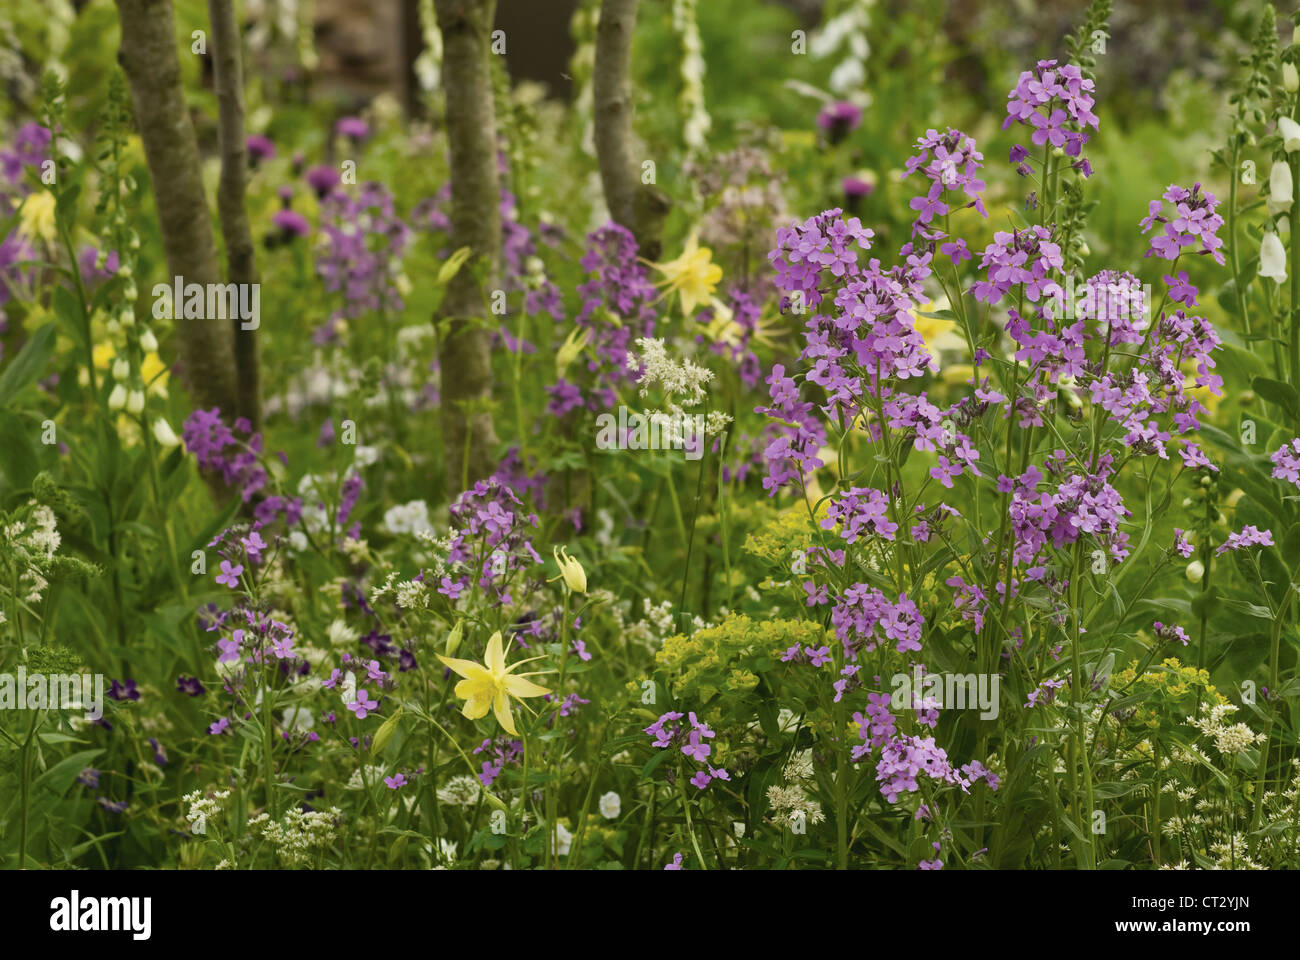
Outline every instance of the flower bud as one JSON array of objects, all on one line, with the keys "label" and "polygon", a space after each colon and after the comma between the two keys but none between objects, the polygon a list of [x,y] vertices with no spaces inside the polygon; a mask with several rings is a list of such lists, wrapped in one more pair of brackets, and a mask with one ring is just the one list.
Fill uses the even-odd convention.
[{"label": "flower bud", "polygon": [[153,432],[156,439],[161,446],[166,447],[173,447],[179,444],[179,440],[170,425],[165,419],[159,418],[154,422]]},{"label": "flower bud", "polygon": [[1276,233],[1265,233],[1261,245],[1258,272],[1258,276],[1272,278],[1276,283],[1280,284],[1286,280],[1286,255],[1280,239]]},{"label": "flower bud", "polygon": [[117,383],[111,392],[108,399],[108,408],[113,411],[120,410],[125,406],[127,398],[125,386],[121,383]]},{"label": "flower bud", "polygon": [[573,593],[586,594],[587,585],[585,572],[580,563],[567,555],[567,548],[555,547],[554,556],[566,585]]},{"label": "flower bud", "polygon": [[140,336],[140,344],[141,348],[146,354],[158,352],[158,343],[154,334],[151,329],[145,328]]},{"label": "flower bud", "polygon": [[114,379],[119,381],[124,380],[129,376],[130,370],[130,365],[126,358],[120,356],[114,360],[112,367],[112,375]]},{"label": "flower bud", "polygon": [[1283,85],[1286,92],[1293,93],[1300,89],[1300,77],[1297,73],[1297,69],[1295,65],[1290,63],[1283,63],[1282,68]]},{"label": "flower bud", "polygon": [[1202,579],[1204,575],[1204,566],[1200,560],[1194,560],[1187,565],[1186,572],[1187,579],[1194,583],[1199,583]]},{"label": "flower bud", "polygon": [[139,390],[131,390],[128,394],[126,402],[126,411],[132,415],[138,416],[143,410],[145,402],[143,391]]}]

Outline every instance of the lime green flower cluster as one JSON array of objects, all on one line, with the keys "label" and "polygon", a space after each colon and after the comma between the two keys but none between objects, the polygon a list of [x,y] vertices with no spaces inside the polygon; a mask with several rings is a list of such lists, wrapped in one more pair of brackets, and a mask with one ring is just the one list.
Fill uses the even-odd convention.
[{"label": "lime green flower cluster", "polygon": [[833,641],[832,633],[818,623],[793,619],[755,620],[745,615],[731,614],[719,625],[701,629],[688,636],[679,634],[666,639],[656,658],[658,666],[674,675],[673,696],[705,703],[717,695],[744,697],[759,684],[761,674],[778,663],[780,654],[794,645],[821,647]]}]

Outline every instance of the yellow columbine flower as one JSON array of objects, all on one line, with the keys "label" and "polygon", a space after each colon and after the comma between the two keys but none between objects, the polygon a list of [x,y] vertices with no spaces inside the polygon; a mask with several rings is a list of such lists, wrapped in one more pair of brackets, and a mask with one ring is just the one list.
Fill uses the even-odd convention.
[{"label": "yellow columbine flower", "polygon": [[577,560],[568,556],[566,547],[555,547],[553,552],[562,577],[570,590],[575,593],[585,594],[587,589],[585,570]]},{"label": "yellow columbine flower", "polygon": [[22,204],[18,229],[19,234],[29,240],[40,237],[48,244],[53,244],[58,236],[55,215],[56,202],[52,193],[42,190],[29,195]]},{"label": "yellow columbine flower", "polygon": [[518,735],[511,712],[510,697],[521,698],[541,696],[551,692],[522,676],[513,676],[512,671],[528,660],[506,667],[501,632],[497,631],[489,640],[485,652],[485,663],[481,665],[473,661],[439,656],[441,662],[463,678],[454,688],[455,696],[467,700],[461,714],[471,720],[480,719],[492,710],[503,729],[511,735]]},{"label": "yellow columbine flower", "polygon": [[710,249],[699,247],[697,234],[693,232],[688,239],[683,253],[676,259],[668,262],[650,264],[665,275],[668,294],[680,292],[683,313],[688,316],[693,315],[698,308],[710,302],[722,274],[722,268],[712,262]]}]

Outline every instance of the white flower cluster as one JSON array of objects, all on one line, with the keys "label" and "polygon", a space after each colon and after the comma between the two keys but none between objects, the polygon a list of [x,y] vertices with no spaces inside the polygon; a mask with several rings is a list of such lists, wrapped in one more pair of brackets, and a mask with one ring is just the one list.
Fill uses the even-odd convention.
[{"label": "white flower cluster", "polygon": [[696,15],[696,0],[673,0],[672,11],[673,28],[680,40],[683,55],[681,65],[682,90],[679,96],[679,108],[684,121],[683,140],[689,154],[699,154],[707,148],[707,136],[713,126],[704,101],[703,77],[706,69]]},{"label": "white flower cluster", "polygon": [[22,570],[20,580],[26,590],[24,598],[27,603],[34,604],[40,601],[48,582],[41,574],[39,568],[54,555],[61,543],[61,536],[57,529],[57,520],[52,508],[33,500],[28,503],[36,506],[25,522],[14,522],[3,527],[3,542],[0,546],[7,548],[13,555],[15,566]]},{"label": "white flower cluster", "polygon": [[384,515],[384,525],[392,535],[431,533],[433,529],[429,516],[428,504],[423,500],[414,500],[404,504],[396,505],[388,509]]},{"label": "white flower cluster", "polygon": [[829,82],[830,90],[841,96],[862,91],[866,78],[865,62],[870,52],[867,36],[870,25],[869,9],[875,0],[848,0],[846,8],[841,12],[829,18],[811,40],[809,51],[814,59],[824,59],[845,49],[845,57],[833,68]]},{"label": "white flower cluster", "polygon": [[820,803],[807,797],[803,789],[798,786],[780,786],[774,784],[768,787],[767,795],[772,811],[773,820],[781,828],[792,828],[797,822],[805,825],[822,823],[825,819]]},{"label": "white flower cluster", "polygon": [[[687,358],[679,362],[669,357],[663,338],[639,338],[636,342],[640,352],[628,351],[627,369],[640,371],[637,381],[640,386],[639,396],[646,397],[652,385],[659,384],[668,402],[667,411],[650,410],[646,414],[655,430],[670,443],[699,442],[697,432],[701,426],[698,415],[685,413],[683,406],[693,406],[704,402],[707,384],[714,379],[714,373]],[[730,417],[718,411],[710,411],[702,424],[705,436],[715,436],[721,433],[731,421]]]},{"label": "white flower cluster", "polygon": [[450,779],[437,789],[437,798],[440,803],[459,807],[463,809],[471,807],[478,803],[482,790],[480,783],[476,778],[468,775],[458,775]]},{"label": "white flower cluster", "polygon": [[189,808],[185,816],[192,833],[196,835],[206,835],[209,820],[222,812],[222,801],[226,800],[231,794],[230,790],[217,791],[209,796],[205,795],[201,790],[196,790],[183,797],[183,802],[189,804]]},{"label": "white flower cluster", "polygon": [[248,824],[250,831],[271,843],[275,847],[282,866],[295,867],[307,864],[315,851],[323,850],[333,843],[342,814],[338,807],[332,807],[327,811],[317,811],[305,812],[297,808],[289,810],[281,821],[273,821],[265,812],[254,818]]},{"label": "white flower cluster", "polygon": [[640,352],[628,351],[627,368],[631,370],[642,369],[637,381],[640,386],[640,396],[646,397],[652,384],[658,383],[668,397],[682,397],[688,405],[701,404],[705,398],[705,385],[713,380],[714,374],[709,370],[686,359],[679,363],[668,356],[663,338],[637,338],[636,344]]},{"label": "white flower cluster", "polygon": [[1267,739],[1263,734],[1257,734],[1244,723],[1226,724],[1225,719],[1229,714],[1237,711],[1238,706],[1230,704],[1204,705],[1202,717],[1188,717],[1188,723],[1197,728],[1204,735],[1213,739],[1216,749],[1225,756],[1242,754],[1255,743]]}]

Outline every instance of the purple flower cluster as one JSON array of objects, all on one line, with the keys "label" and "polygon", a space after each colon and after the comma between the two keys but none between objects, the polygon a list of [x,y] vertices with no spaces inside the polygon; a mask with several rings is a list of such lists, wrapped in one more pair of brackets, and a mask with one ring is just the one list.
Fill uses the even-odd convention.
[{"label": "purple flower cluster", "polygon": [[490,788],[494,782],[501,774],[506,765],[518,765],[523,758],[523,740],[501,737],[484,739],[481,744],[472,751],[475,754],[486,753],[491,758],[482,762],[481,771],[478,777],[484,788]]},{"label": "purple flower cluster", "polygon": [[832,500],[827,511],[827,518],[821,522],[821,528],[830,530],[840,525],[840,534],[847,543],[854,544],[861,535],[874,535],[893,541],[899,525],[888,518],[889,505],[887,497],[881,491],[871,488],[854,487]]},{"label": "purple flower cluster", "polygon": [[403,307],[403,299],[395,284],[395,277],[411,237],[411,229],[395,213],[392,194],[381,184],[373,181],[362,184],[355,196],[343,191],[334,191],[323,201],[321,230],[326,241],[318,247],[315,268],[327,291],[341,293],[345,301],[338,316],[357,318],[369,311],[397,311]]},{"label": "purple flower cluster", "polygon": [[908,206],[918,214],[912,226],[912,235],[933,243],[946,238],[947,234],[931,225],[935,217],[946,217],[953,208],[948,197],[949,192],[961,191],[968,200],[962,206],[973,207],[983,216],[988,217],[981,196],[986,183],[976,175],[982,168],[983,154],[977,150],[975,140],[960,131],[951,128],[942,134],[932,129],[917,140],[918,151],[906,161],[906,176],[920,172],[931,182],[927,192],[911,200]]},{"label": "purple flower cluster", "polygon": [[531,532],[539,524],[537,515],[526,511],[517,496],[495,476],[475,483],[472,488],[461,493],[449,507],[449,515],[455,532],[449,550],[448,561],[461,573],[457,578],[448,580],[438,591],[446,593],[454,589],[456,594],[472,585],[485,593],[493,604],[510,604],[509,583],[515,572],[542,561],[531,543]]},{"label": "purple flower cluster", "polygon": [[714,738],[716,734],[691,711],[687,716],[689,726],[678,722],[683,718],[683,713],[670,711],[660,716],[653,724],[643,729],[645,733],[653,738],[652,746],[661,749],[679,747],[682,753],[702,766],[689,780],[698,789],[703,790],[715,779],[730,781],[730,775],[725,769],[713,767],[708,761],[713,749],[705,740]]},{"label": "purple flower cluster", "polygon": [[[1068,157],[1078,158],[1072,165],[1086,177],[1092,173],[1087,160],[1080,155],[1089,138],[1087,128],[1099,129],[1099,119],[1092,111],[1094,82],[1084,76],[1078,66],[1070,64],[1058,66],[1056,60],[1040,60],[1032,70],[1021,72],[1015,87],[1008,95],[1007,116],[1002,125],[1004,131],[1017,122],[1034,129],[1030,139],[1034,145],[1061,148]],[[1032,173],[1026,149],[1018,145],[1011,150],[1010,162],[1018,164],[1018,171],[1023,177]]]},{"label": "purple flower cluster", "polygon": [[1285,444],[1270,455],[1270,460],[1274,464],[1271,476],[1277,479],[1286,481],[1300,488],[1300,438],[1295,438]]},{"label": "purple flower cluster", "polygon": [[[1167,260],[1177,260],[1184,248],[1199,244],[1196,254],[1212,256],[1221,267],[1226,263],[1221,248],[1225,242],[1217,236],[1217,231],[1224,223],[1223,217],[1216,213],[1217,203],[1214,195],[1202,192],[1201,183],[1195,183],[1191,190],[1173,184],[1167,188],[1161,199],[1149,201],[1148,214],[1140,223],[1144,234],[1157,224],[1162,224],[1165,231],[1152,237],[1146,256],[1156,255]],[[1164,211],[1164,201],[1174,206],[1172,216]]]},{"label": "purple flower cluster", "polygon": [[1246,549],[1252,546],[1269,546],[1274,545],[1271,530],[1265,530],[1261,531],[1253,525],[1246,525],[1238,532],[1230,533],[1227,540],[1216,549],[1215,555],[1220,556],[1227,552]]},{"label": "purple flower cluster", "polygon": [[894,642],[898,653],[922,650],[920,642],[925,621],[915,603],[903,592],[897,602],[890,602],[883,592],[866,584],[859,583],[851,586],[840,596],[832,610],[832,624],[848,658],[853,659],[859,649],[873,652],[882,639],[875,633],[878,626],[886,639]]}]

